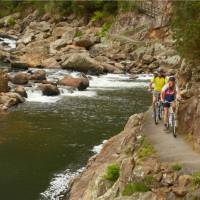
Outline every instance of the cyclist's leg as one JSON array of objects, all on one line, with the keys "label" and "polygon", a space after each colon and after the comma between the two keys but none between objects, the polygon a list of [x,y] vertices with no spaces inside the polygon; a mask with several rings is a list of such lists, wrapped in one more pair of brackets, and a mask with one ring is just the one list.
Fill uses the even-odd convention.
[{"label": "cyclist's leg", "polygon": [[157,100],[156,93],[157,92],[153,91],[153,97],[152,104],[153,110],[155,108],[156,100]]},{"label": "cyclist's leg", "polygon": [[164,103],[163,107],[164,105],[164,125],[167,126],[168,121],[168,117],[170,104],[168,103]]}]

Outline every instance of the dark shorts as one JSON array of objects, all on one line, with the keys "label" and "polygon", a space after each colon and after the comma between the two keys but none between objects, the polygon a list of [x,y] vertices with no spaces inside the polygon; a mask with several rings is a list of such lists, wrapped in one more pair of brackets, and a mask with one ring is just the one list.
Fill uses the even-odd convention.
[{"label": "dark shorts", "polygon": [[169,108],[171,104],[168,102],[164,102],[163,105],[164,108]]}]

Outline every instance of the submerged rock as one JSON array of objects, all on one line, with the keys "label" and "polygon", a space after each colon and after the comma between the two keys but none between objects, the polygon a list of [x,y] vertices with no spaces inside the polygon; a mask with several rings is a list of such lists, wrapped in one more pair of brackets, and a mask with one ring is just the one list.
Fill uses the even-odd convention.
[{"label": "submerged rock", "polygon": [[60,92],[57,86],[56,85],[48,84],[42,84],[38,87],[42,90],[43,95],[48,96],[56,96],[60,94]]},{"label": "submerged rock", "polygon": [[28,83],[29,79],[29,75],[27,73],[19,72],[12,78],[12,82],[15,84],[24,85]]},{"label": "submerged rock", "polygon": [[19,85],[15,88],[15,93],[17,93],[21,95],[23,97],[27,98],[28,96],[26,91],[24,87]]},{"label": "submerged rock", "polygon": [[46,80],[46,72],[43,70],[38,70],[34,72],[30,77],[31,80],[35,80],[39,81]]},{"label": "submerged rock", "polygon": [[87,89],[85,88],[89,87],[89,81],[87,77],[74,78],[69,76],[65,76],[63,79],[59,80],[58,84],[61,85],[72,87],[76,88],[81,91]]}]

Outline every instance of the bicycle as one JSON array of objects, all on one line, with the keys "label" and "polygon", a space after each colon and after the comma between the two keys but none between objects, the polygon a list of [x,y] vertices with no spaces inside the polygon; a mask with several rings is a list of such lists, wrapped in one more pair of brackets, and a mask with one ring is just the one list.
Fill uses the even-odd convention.
[{"label": "bicycle", "polygon": [[167,128],[172,131],[174,137],[177,137],[176,130],[177,126],[176,119],[176,111],[173,110],[172,106],[171,106],[173,102],[165,102],[167,103],[171,104],[170,105],[168,113],[168,115]]},{"label": "bicycle", "polygon": [[154,112],[153,117],[154,115],[154,121],[157,126],[158,123],[160,119],[161,121],[163,114],[163,109],[164,111],[163,106],[163,105],[160,98],[160,94],[158,94],[158,96],[156,98],[156,102],[154,106]]}]

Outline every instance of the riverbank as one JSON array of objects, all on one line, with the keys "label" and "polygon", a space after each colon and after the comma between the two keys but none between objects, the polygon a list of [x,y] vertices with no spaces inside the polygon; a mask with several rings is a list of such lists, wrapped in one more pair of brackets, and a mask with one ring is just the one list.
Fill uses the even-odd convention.
[{"label": "riverbank", "polygon": [[[193,171],[188,172],[187,166],[180,162],[164,162],[159,160],[159,151],[156,150],[148,138],[148,132],[145,133],[143,127],[145,123],[144,119],[146,119],[145,114],[137,114],[130,117],[123,131],[110,139],[105,143],[100,153],[89,160],[87,165],[83,172],[71,182],[71,187],[65,199],[75,200],[79,199],[86,200],[104,200],[111,199],[115,200],[136,199],[146,199],[150,200],[157,199],[188,199],[199,198],[198,188],[199,184],[197,180],[199,175]],[[149,120],[148,123],[152,123]],[[168,137],[172,137],[169,134]]]}]

